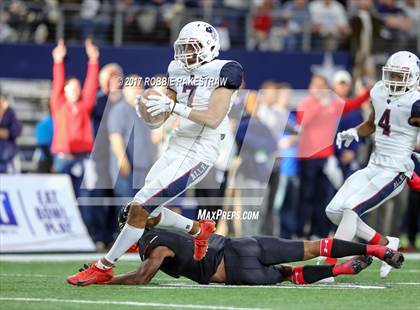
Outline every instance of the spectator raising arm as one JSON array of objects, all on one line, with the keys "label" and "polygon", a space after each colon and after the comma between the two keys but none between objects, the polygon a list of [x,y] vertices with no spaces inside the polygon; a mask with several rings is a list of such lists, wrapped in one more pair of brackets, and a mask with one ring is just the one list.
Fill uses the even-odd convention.
[{"label": "spectator raising arm", "polygon": [[82,99],[85,106],[91,112],[93,108],[96,101],[96,95],[98,87],[98,80],[99,66],[98,62],[99,56],[99,52],[98,48],[94,45],[90,39],[85,40],[85,47],[86,53],[89,59],[87,72],[82,92]]},{"label": "spectator raising arm", "polygon": [[52,88],[50,100],[50,104],[52,113],[57,109],[60,102],[64,102],[60,98],[64,93],[65,74],[64,59],[67,52],[66,47],[64,44],[64,40],[60,39],[57,46],[53,49],[52,54],[54,64],[53,65],[53,75]]},{"label": "spectator raising arm", "polygon": [[356,109],[360,108],[363,104],[365,102],[370,98],[370,89],[367,89],[360,95],[354,98],[348,99],[345,100],[345,106],[344,104],[343,114],[346,114]]}]

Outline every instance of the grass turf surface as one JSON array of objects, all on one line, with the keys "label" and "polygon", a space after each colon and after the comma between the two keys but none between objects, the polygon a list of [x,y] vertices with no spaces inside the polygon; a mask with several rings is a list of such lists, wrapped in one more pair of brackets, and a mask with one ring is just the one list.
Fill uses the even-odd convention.
[{"label": "grass turf surface", "polygon": [[[380,279],[378,275],[379,262],[375,261],[371,267],[356,276],[344,276],[337,278],[337,282],[331,285],[319,284],[320,285],[298,287],[290,284],[284,284],[273,287],[260,287],[198,286],[186,278],[174,279],[160,272],[148,286],[104,286],[74,287],[65,282],[66,276],[74,273],[83,264],[78,262],[40,262],[22,263],[0,262],[0,309],[85,309],[94,310],[138,308],[143,309],[218,309],[222,310],[243,308],[276,309],[394,309],[420,309],[420,260],[405,261],[402,270],[394,270],[387,279]],[[133,270],[138,264],[134,262],[121,262],[115,272],[120,273]],[[360,284],[361,288],[353,287]]]}]

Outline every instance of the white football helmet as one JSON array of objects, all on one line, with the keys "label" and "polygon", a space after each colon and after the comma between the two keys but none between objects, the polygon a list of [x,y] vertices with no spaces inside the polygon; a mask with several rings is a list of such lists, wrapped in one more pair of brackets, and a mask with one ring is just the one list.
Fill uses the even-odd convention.
[{"label": "white football helmet", "polygon": [[186,24],[181,30],[177,39],[174,44],[174,59],[181,62],[181,63],[188,71],[198,67],[205,62],[209,62],[218,56],[220,47],[219,36],[215,28],[211,25],[205,22],[200,21],[197,21]]},{"label": "white football helmet", "polygon": [[400,51],[390,56],[382,70],[382,80],[390,95],[396,96],[405,94],[414,90],[418,87],[420,80],[420,59],[414,54],[407,51]]}]

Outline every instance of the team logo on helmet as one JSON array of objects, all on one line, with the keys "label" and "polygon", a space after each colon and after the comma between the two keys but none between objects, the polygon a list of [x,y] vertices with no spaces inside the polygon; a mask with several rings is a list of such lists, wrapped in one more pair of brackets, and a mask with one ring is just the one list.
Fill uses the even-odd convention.
[{"label": "team logo on helmet", "polygon": [[217,39],[217,35],[213,27],[211,26],[207,26],[206,28],[206,32],[211,34],[212,39],[215,40]]}]

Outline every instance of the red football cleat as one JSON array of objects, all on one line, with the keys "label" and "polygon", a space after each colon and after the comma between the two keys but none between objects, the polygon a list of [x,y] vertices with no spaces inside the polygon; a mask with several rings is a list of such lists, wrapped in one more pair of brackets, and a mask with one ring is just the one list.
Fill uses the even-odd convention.
[{"label": "red football cleat", "polygon": [[96,266],[94,262],[91,264],[85,264],[83,268],[81,268],[77,274],[67,277],[67,283],[78,286],[87,286],[93,284],[101,284],[110,281],[114,276],[114,272],[112,267],[106,270],[101,269]]},{"label": "red football cleat", "polygon": [[205,256],[208,248],[208,241],[211,235],[215,230],[215,222],[212,220],[200,220],[199,225],[200,223],[200,233],[198,236],[194,237],[194,257],[193,255],[194,260],[198,261],[202,260]]}]

